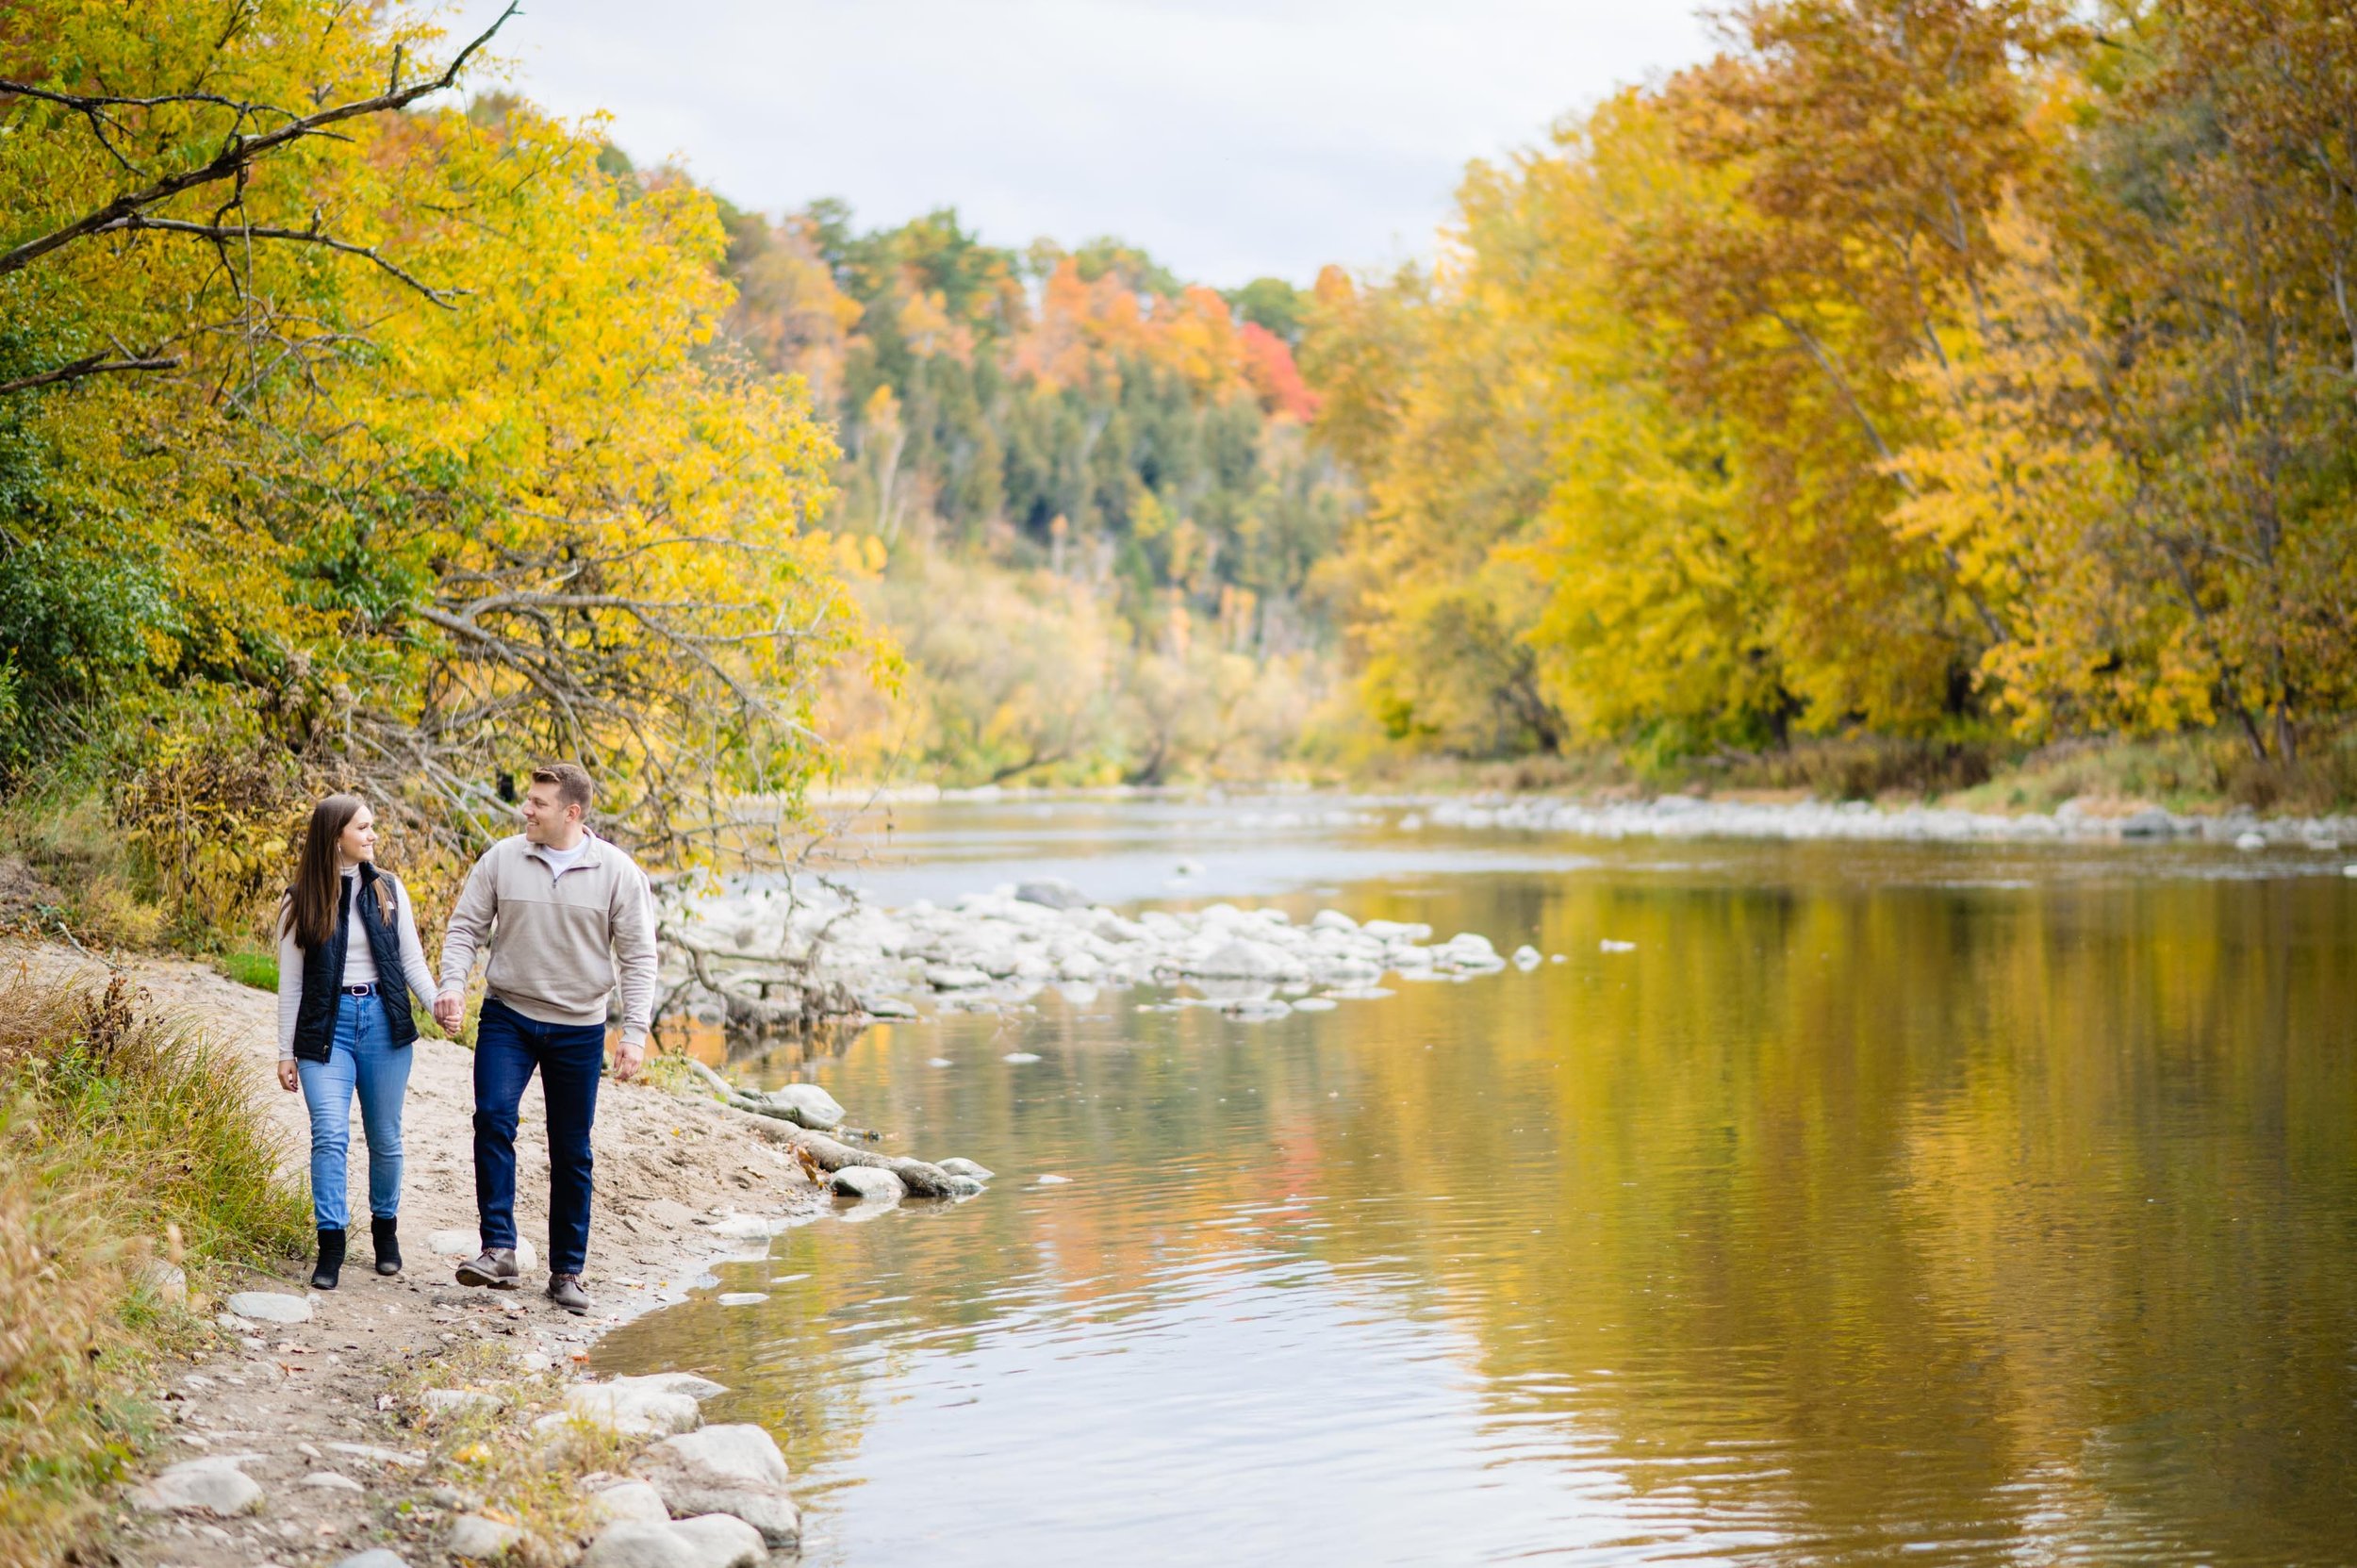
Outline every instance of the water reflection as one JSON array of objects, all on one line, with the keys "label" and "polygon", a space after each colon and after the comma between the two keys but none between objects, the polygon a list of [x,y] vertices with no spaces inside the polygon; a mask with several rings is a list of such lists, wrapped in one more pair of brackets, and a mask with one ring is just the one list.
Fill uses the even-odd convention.
[{"label": "water reflection", "polygon": [[760,1308],[692,1302],[625,1329],[600,1352],[607,1367],[694,1366],[736,1389],[710,1413],[770,1425],[800,1475],[817,1564],[1649,1560],[2341,1561],[2357,1546],[2357,889],[2334,878],[2154,876],[2151,857],[1813,847],[1664,856],[1658,846],[1589,867],[1352,886],[1332,902],[1567,954],[1567,963],[1247,1027],[1204,1012],[1137,1013],[1138,993],[870,1032],[814,1072],[865,1122],[898,1130],[919,1153],[970,1155],[1001,1173],[989,1196],[960,1207],[789,1231],[764,1263],[724,1265],[722,1289],[768,1291]]}]

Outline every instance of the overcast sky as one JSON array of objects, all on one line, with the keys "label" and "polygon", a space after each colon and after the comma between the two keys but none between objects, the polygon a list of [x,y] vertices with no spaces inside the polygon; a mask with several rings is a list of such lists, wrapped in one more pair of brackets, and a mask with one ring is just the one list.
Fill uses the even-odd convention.
[{"label": "overcast sky", "polygon": [[[564,115],[609,110],[613,139],[638,162],[679,157],[698,178],[739,205],[780,211],[829,194],[849,199],[862,226],[889,224],[948,205],[989,242],[1018,246],[1043,235],[1069,244],[1108,233],[1142,245],[1182,275],[1227,287],[1267,272],[1306,283],[1327,260],[1364,267],[1426,253],[1465,162],[1534,143],[1557,117],[1706,55],[1710,34],[1684,0],[530,0],[499,40],[527,95]],[[454,32],[487,22],[504,0],[464,0],[448,10]]]}]

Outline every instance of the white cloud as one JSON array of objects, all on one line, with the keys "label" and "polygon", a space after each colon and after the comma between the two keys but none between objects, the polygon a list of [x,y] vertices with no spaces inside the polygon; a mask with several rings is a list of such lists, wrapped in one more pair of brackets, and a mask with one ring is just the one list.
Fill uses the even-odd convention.
[{"label": "white cloud", "polygon": [[[890,223],[943,205],[998,244],[1118,233],[1188,275],[1225,285],[1268,272],[1306,281],[1323,262],[1380,263],[1425,252],[1467,158],[1500,156],[1539,140],[1555,117],[1706,54],[1708,33],[1682,0],[1466,0],[1447,6],[1393,0],[533,0],[500,39],[525,92],[562,114],[611,111],[614,140],[641,162],[681,157],[698,177],[741,205],[782,210],[828,194],[849,199],[863,223]],[[454,33],[488,21],[503,0],[464,0],[448,12]]]}]

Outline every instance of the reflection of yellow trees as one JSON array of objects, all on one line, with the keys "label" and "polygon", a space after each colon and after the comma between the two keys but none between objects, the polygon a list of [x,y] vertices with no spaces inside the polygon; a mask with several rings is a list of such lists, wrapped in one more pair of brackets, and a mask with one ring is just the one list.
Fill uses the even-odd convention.
[{"label": "reflection of yellow trees", "polygon": [[[1409,1314],[1444,1317],[1475,1344],[1496,1418],[1526,1443],[1577,1443],[1679,1517],[1767,1521],[1783,1539],[1856,1554],[1930,1539],[2022,1550],[2154,1542],[2174,1555],[2331,1556],[2353,1491],[2351,1164],[2349,912],[2337,884],[2165,883],[1962,891],[1849,881],[1853,850],[1789,851],[1751,889],[1694,885],[1680,872],[1504,882],[1466,897],[1352,906],[1536,943],[1571,963],[1465,984],[1402,984],[1393,998],[1252,1032],[1198,1012],[1083,1020],[1052,1007],[1019,1030],[973,1019],[852,1047],[837,1086],[869,1119],[953,1140],[1014,1179],[955,1214],[796,1232],[774,1272],[813,1275],[747,1339],[743,1374],[776,1388],[806,1454],[839,1453],[858,1415],[831,1390],[862,1297],[882,1295],[936,1347],[978,1344],[1013,1311],[1121,1317],[1194,1264],[1241,1272],[1268,1252],[1318,1259]],[[974,1070],[1019,1040],[1050,1059],[1020,1075]],[[1020,1196],[1014,1185],[1052,1167],[1082,1178],[1052,1197]],[[1598,955],[1604,935],[1638,942],[1635,954]],[[964,1064],[949,1072],[915,1066],[938,1050]]]}]

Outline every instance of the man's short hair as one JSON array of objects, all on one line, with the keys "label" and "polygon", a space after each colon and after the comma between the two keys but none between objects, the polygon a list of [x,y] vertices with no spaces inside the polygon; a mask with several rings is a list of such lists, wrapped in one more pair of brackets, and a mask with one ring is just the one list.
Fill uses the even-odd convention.
[{"label": "man's short hair", "polygon": [[590,775],[579,765],[569,762],[553,762],[536,767],[531,775],[531,784],[554,784],[559,805],[578,805],[585,816],[594,799],[595,787]]}]

